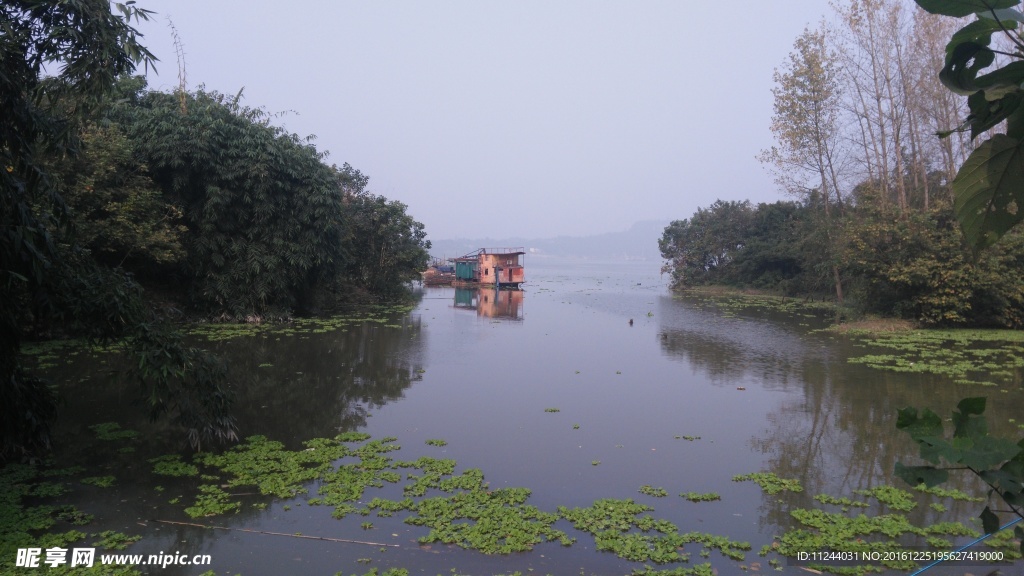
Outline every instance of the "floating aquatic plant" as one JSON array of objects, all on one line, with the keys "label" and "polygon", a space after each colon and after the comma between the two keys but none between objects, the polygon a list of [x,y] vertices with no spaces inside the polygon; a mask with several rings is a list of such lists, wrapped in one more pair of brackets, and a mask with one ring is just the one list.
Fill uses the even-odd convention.
[{"label": "floating aquatic plant", "polygon": [[663,488],[659,487],[655,487],[648,485],[644,485],[640,487],[639,492],[643,494],[655,497],[665,497],[668,495],[667,491]]},{"label": "floating aquatic plant", "polygon": [[181,461],[180,455],[172,454],[151,459],[148,461],[154,465],[153,472],[160,475],[173,476],[179,477],[184,476],[196,476],[200,473],[198,467]]},{"label": "floating aquatic plant", "polygon": [[111,487],[116,483],[116,477],[109,475],[104,476],[88,477],[80,479],[80,483],[92,485],[103,488]]},{"label": "floating aquatic plant", "polygon": [[237,501],[233,502],[230,499],[230,495],[215,485],[201,485],[199,488],[200,494],[196,497],[195,502],[192,507],[185,508],[186,514],[193,518],[205,517],[222,514],[229,512],[237,512],[240,508],[241,504]]},{"label": "floating aquatic plant", "polygon": [[757,472],[732,477],[733,482],[751,481],[759,485],[766,494],[775,495],[782,491],[802,492],[803,488],[797,479],[784,479],[771,472]]},{"label": "floating aquatic plant", "polygon": [[95,534],[91,536],[100,538],[100,540],[92,542],[92,546],[115,550],[125,550],[130,545],[142,539],[140,535],[127,535],[123,533],[110,530]]},{"label": "floating aquatic plant", "polygon": [[869,489],[857,490],[853,493],[861,495],[875,498],[881,503],[894,510],[905,512],[912,510],[917,505],[910,493],[892,486],[883,485]]},{"label": "floating aquatic plant", "polygon": [[716,501],[721,499],[720,494],[713,492],[705,493],[689,492],[679,494],[681,497],[692,502],[699,502]]},{"label": "floating aquatic plant", "polygon": [[122,429],[119,423],[115,422],[109,422],[94,425],[89,427],[95,434],[97,439],[107,441],[133,439],[137,437],[138,432],[130,429]]}]

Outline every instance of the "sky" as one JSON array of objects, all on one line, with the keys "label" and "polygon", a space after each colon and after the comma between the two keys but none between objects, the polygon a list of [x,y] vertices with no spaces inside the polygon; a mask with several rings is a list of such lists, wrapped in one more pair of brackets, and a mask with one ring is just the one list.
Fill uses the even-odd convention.
[{"label": "sky", "polygon": [[579,236],[626,230],[636,221],[684,219],[718,199],[763,202],[787,199],[755,156],[771,145],[772,77],[805,27],[816,25],[829,9],[823,0],[742,0],[738,2],[553,0],[479,1],[276,1],[140,0],[137,5],[158,13],[138,26],[146,46],[161,60],[149,75],[149,88],[170,91],[178,85],[179,65],[169,21],[173,23],[182,44],[187,85],[234,95],[243,90],[243,104],[280,114],[275,121],[300,136],[315,135],[317,149],[329,152],[328,163],[348,163],[370,177],[369,191],[404,203],[432,239]]}]

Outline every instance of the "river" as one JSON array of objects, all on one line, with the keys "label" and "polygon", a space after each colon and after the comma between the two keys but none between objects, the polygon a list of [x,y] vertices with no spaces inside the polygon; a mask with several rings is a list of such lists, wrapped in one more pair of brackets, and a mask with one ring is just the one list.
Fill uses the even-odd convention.
[{"label": "river", "polygon": [[[713,554],[708,560],[719,574],[772,571],[757,551],[794,525],[791,510],[815,507],[814,495],[850,496],[854,490],[900,482],[891,477],[895,462],[914,459],[917,450],[894,428],[897,408],[928,405],[944,416],[960,398],[979,391],[937,375],[887,373],[847,360],[864,349],[847,336],[819,330],[830,323],[822,313],[725,306],[704,298],[672,296],[656,261],[598,262],[528,257],[527,282],[522,292],[426,287],[413,311],[325,330],[270,331],[207,343],[230,361],[242,436],[260,434],[300,449],[304,440],[352,431],[397,438],[396,458],[413,461],[421,456],[455,459],[460,469],[480,468],[491,487],[527,487],[532,505],[553,512],[558,506],[585,507],[602,498],[632,499],[653,507],[652,515],[675,523],[680,530],[724,535],[753,545],[742,563]],[[416,544],[427,530],[392,518],[370,517],[374,528],[365,530],[366,517],[331,518],[331,508],[256,496],[266,508],[244,507],[241,513],[191,521],[172,498],[187,499],[197,480],[154,476],[147,458],[181,450],[180,439],[168,425],[125,417],[132,391],[105,383],[103,360],[81,356],[54,370],[70,401],[57,430],[58,462],[79,460],[108,469],[118,480],[112,489],[78,485],[71,495],[76,505],[98,517],[89,530],[113,529],[144,536],[131,552],[209,554],[216,574],[363,574],[374,568],[402,567],[414,574],[626,574],[642,565],[594,549],[593,537],[560,520],[555,525],[578,539],[575,545],[539,544],[532,552],[494,557],[452,546]],[[88,426],[110,420],[141,432],[130,451],[95,445]],[[257,530],[379,542],[398,547],[382,547],[161,524],[159,519]],[[731,481],[734,476],[762,470],[801,482],[804,491],[766,495],[755,483]],[[950,519],[970,522],[982,504],[954,502],[942,513],[921,506],[908,516],[920,522]],[[984,390],[999,399],[992,421],[1009,422],[1021,400],[1019,374],[1011,390]],[[716,492],[721,500],[695,503],[678,496],[685,492]],[[172,566],[155,574],[198,574],[205,569]],[[643,485],[665,488],[667,498],[637,492]],[[803,573],[783,561],[783,572]],[[444,446],[427,445],[429,439],[444,439]]]}]

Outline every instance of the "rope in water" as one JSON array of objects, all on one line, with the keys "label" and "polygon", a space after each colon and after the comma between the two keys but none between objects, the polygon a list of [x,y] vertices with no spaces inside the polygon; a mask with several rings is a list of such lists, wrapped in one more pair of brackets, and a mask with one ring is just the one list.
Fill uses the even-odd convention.
[{"label": "rope in water", "polygon": [[[1020,517],[1006,524],[995,531],[984,535],[956,550],[951,556],[963,551],[972,546],[1005,529],[1010,527],[1024,519]],[[945,556],[927,565],[912,573],[910,576],[916,576],[946,560]]]}]

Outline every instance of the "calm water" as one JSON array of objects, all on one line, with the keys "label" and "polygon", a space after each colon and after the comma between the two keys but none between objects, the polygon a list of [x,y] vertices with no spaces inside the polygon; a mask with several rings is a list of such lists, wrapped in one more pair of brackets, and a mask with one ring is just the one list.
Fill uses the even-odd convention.
[{"label": "calm water", "polygon": [[[676,523],[682,531],[698,530],[752,543],[746,562],[763,562],[756,550],[792,524],[790,509],[814,506],[813,494],[849,496],[852,490],[889,482],[893,464],[913,451],[894,429],[896,408],[925,404],[945,414],[960,397],[976,393],[932,376],[888,374],[846,362],[855,350],[846,338],[811,331],[826,324],[822,319],[754,310],[732,314],[700,301],[672,298],[655,262],[563,262],[534,257],[527,260],[528,283],[523,293],[427,288],[414,312],[393,319],[320,334],[256,336],[209,344],[230,359],[243,435],[262,434],[298,448],[303,440],[354,430],[398,438],[397,459],[413,460],[423,455],[456,459],[460,468],[480,468],[492,486],[523,486],[534,491],[529,503],[552,512],[558,506],[587,506],[600,498],[631,498],[654,507],[653,515]],[[364,532],[358,525],[367,518],[331,519],[331,508],[304,506],[302,498],[203,522],[234,527],[400,544],[382,554],[377,547],[160,525],[154,519],[190,521],[169,498],[188,494],[194,482],[152,476],[146,458],[181,448],[172,430],[123,418],[132,394],[100,383],[103,367],[79,361],[75,373],[63,376],[72,403],[61,425],[62,458],[106,462],[119,483],[114,489],[78,488],[79,507],[98,516],[94,529],[116,529],[146,537],[131,551],[211,554],[217,574],[363,574],[372,568],[405,567],[415,574],[493,574],[531,571],[535,574],[626,574],[639,566],[593,550],[593,539],[562,521],[555,525],[579,539],[571,549],[548,543],[527,554],[493,557],[442,546],[422,548],[414,541],[427,531],[392,519],[371,517],[376,529]],[[90,424],[114,420],[144,433],[135,455],[82,447]],[[734,475],[765,470],[802,481],[804,493],[765,497],[755,484],[730,482]],[[675,495],[687,491],[720,493],[722,501],[693,504]],[[1012,390],[993,420],[1006,420],[1020,403],[1020,390]],[[977,515],[978,504],[955,505],[945,517],[963,520]],[[721,574],[740,573],[737,563],[714,554],[710,559]],[[669,498],[653,498],[636,492],[644,484],[666,488]],[[160,574],[197,574],[203,571],[169,567]],[[911,514],[912,520],[938,517],[928,509]],[[443,449],[423,444],[433,437],[449,442]]]}]

